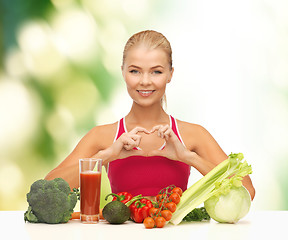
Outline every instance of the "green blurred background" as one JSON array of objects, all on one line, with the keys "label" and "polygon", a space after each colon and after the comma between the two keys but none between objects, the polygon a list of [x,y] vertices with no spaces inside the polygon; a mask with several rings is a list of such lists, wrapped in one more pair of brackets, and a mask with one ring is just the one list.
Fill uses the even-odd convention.
[{"label": "green blurred background", "polygon": [[[114,122],[126,115],[132,103],[126,92],[120,69],[123,49],[128,38],[134,33],[142,30],[153,29],[161,32],[171,41],[175,71],[173,79],[167,90],[168,106],[167,111],[179,119],[200,124],[209,130],[226,153],[235,152],[243,152],[254,171],[251,177],[256,188],[255,209],[288,210],[288,178],[286,174],[288,167],[288,22],[288,2],[284,0],[217,1],[209,0],[174,1],[170,0],[104,0],[0,0],[0,210],[23,210],[27,208],[26,195],[32,182],[43,177],[69,154],[81,138],[95,125]],[[201,177],[196,171],[192,170],[189,185]]]}]

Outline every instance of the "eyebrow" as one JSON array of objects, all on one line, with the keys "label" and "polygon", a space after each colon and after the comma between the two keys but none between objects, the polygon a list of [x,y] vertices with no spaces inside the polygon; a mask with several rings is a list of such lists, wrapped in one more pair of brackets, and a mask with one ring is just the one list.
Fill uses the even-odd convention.
[{"label": "eyebrow", "polygon": [[[127,67],[130,68],[134,68],[141,69],[141,67],[135,65],[131,65]],[[158,67],[163,68],[164,68],[164,67],[160,65],[157,65],[153,67],[150,69],[160,68]]]},{"label": "eyebrow", "polygon": [[141,68],[135,65],[131,65],[127,67],[130,68],[134,68],[141,69]]},{"label": "eyebrow", "polygon": [[161,67],[159,68],[165,68],[161,65],[157,65],[153,67],[152,68],[152,69],[157,68]]}]

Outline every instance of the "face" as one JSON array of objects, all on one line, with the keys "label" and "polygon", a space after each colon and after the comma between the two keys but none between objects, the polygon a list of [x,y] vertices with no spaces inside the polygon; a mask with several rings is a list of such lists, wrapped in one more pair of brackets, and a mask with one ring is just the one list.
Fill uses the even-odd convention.
[{"label": "face", "polygon": [[171,69],[168,61],[167,54],[161,48],[155,49],[150,49],[144,46],[136,46],[131,48],[128,52],[123,66],[122,67],[122,73],[126,83],[128,92],[134,102],[142,106],[149,106],[155,104],[161,104],[161,100],[165,92],[166,84],[170,82],[173,74],[173,68]]}]

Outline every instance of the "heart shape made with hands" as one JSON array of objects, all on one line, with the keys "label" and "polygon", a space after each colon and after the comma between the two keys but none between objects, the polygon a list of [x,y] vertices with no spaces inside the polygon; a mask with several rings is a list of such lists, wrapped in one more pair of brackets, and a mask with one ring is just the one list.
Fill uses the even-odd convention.
[{"label": "heart shape made with hands", "polygon": [[158,150],[166,143],[165,139],[162,138],[158,136],[158,131],[150,132],[150,133],[139,132],[136,134],[141,136],[139,147],[139,148],[145,152],[150,152],[154,150]]}]

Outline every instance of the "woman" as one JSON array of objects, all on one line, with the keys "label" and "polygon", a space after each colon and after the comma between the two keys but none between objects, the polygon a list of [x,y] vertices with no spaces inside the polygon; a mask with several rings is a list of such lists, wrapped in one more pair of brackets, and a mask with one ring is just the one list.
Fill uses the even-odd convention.
[{"label": "woman", "polygon": [[[161,188],[173,184],[186,190],[191,167],[196,168],[203,176],[218,164],[228,157],[207,130],[200,126],[175,119],[164,111],[162,106],[165,101],[165,92],[166,86],[171,80],[173,75],[172,58],[172,52],[169,41],[160,33],[153,31],[143,31],[132,36],[127,42],[123,53],[122,74],[127,86],[128,92],[133,101],[131,109],[127,116],[119,121],[109,125],[96,126],[85,135],[70,155],[58,166],[47,175],[45,179],[53,179],[57,177],[62,177],[69,183],[71,188],[79,186],[79,159],[87,157],[101,158],[107,171],[113,192],[127,191],[135,195],[140,193],[146,196],[155,196]],[[256,192],[248,175],[243,180],[243,185],[247,188],[253,200]]]}]

